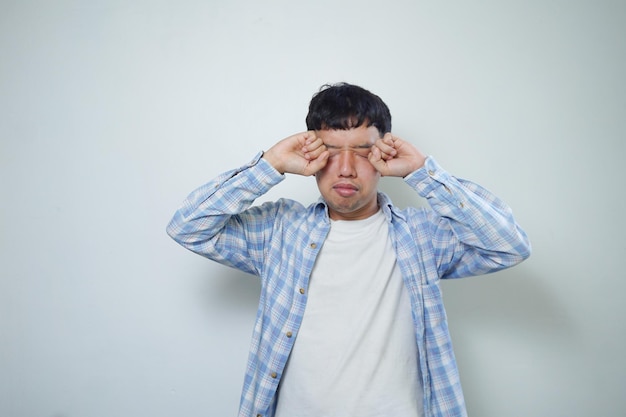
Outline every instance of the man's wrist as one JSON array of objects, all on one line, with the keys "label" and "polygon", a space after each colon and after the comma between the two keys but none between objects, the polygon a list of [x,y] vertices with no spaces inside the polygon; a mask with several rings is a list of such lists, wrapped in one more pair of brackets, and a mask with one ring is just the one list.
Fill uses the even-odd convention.
[{"label": "man's wrist", "polygon": [[412,166],[410,170],[410,171],[404,176],[409,175],[413,172],[417,171],[425,166],[426,161],[427,157],[423,155],[418,157],[417,157]]},{"label": "man's wrist", "polygon": [[274,156],[270,149],[269,151],[263,152],[261,158],[268,162],[269,166],[270,165],[278,172],[282,175],[284,175],[284,171],[280,167],[279,162]]}]

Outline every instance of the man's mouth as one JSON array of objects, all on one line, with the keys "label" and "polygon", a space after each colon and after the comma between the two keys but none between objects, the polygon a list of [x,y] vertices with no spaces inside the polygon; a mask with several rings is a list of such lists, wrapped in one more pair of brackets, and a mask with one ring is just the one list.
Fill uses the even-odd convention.
[{"label": "man's mouth", "polygon": [[352,184],[340,183],[341,184],[336,184],[333,186],[333,190],[335,190],[340,196],[345,197],[349,197],[355,195],[359,188]]}]

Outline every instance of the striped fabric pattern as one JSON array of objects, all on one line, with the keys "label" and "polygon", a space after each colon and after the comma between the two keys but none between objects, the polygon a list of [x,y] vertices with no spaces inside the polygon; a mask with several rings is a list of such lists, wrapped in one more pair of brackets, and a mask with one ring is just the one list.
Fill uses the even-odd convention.
[{"label": "striped fabric pattern", "polygon": [[[318,253],[330,228],[327,208],[322,199],[308,207],[289,199],[253,206],[254,200],[285,179],[259,155],[241,168],[226,172],[191,193],[169,223],[166,231],[177,242],[191,251],[223,264],[260,277],[261,292],[240,404],[239,417],[273,417],[278,386],[301,323],[307,299],[308,281]],[[397,209],[385,194],[379,193],[379,204],[387,218],[403,278],[410,295],[424,391],[424,415],[428,417],[467,416],[439,283],[440,279],[466,277],[494,272],[517,264],[530,255],[530,244],[524,231],[517,225],[508,206],[478,184],[452,177],[429,156],[424,167],[404,178],[405,182],[429,202],[431,209],[417,208]]]}]

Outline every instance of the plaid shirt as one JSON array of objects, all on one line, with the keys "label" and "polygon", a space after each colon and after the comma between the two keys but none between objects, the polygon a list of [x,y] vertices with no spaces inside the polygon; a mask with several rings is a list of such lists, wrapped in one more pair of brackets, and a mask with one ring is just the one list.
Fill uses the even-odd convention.
[{"label": "plaid shirt", "polygon": [[[186,248],[215,261],[258,276],[261,280],[260,302],[252,339],[239,412],[240,417],[273,417],[276,405],[277,389],[305,311],[308,283],[315,261],[330,228],[326,205],[322,199],[308,207],[287,198],[253,207],[253,201],[284,179],[259,153],[249,164],[223,174],[191,193],[168,225],[167,233]],[[479,185],[450,176],[430,156],[423,167],[404,178],[405,182],[429,202],[432,209],[418,208],[396,209],[386,195],[379,193],[379,204],[386,216],[397,255],[397,261],[410,296],[424,392],[424,413],[425,417],[466,416],[465,405],[439,284],[440,278],[455,278],[489,273],[517,264],[530,255],[530,244],[524,232],[516,223],[508,206]]]}]

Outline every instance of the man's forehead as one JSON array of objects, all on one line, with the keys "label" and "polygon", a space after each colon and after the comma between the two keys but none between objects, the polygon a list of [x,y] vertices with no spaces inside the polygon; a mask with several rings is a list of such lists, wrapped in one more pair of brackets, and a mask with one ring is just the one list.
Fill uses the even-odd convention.
[{"label": "man's forehead", "polygon": [[373,126],[367,127],[361,126],[357,128],[342,130],[321,130],[316,132],[316,135],[321,138],[325,145],[329,147],[367,147],[371,147],[379,137],[378,130]]}]

